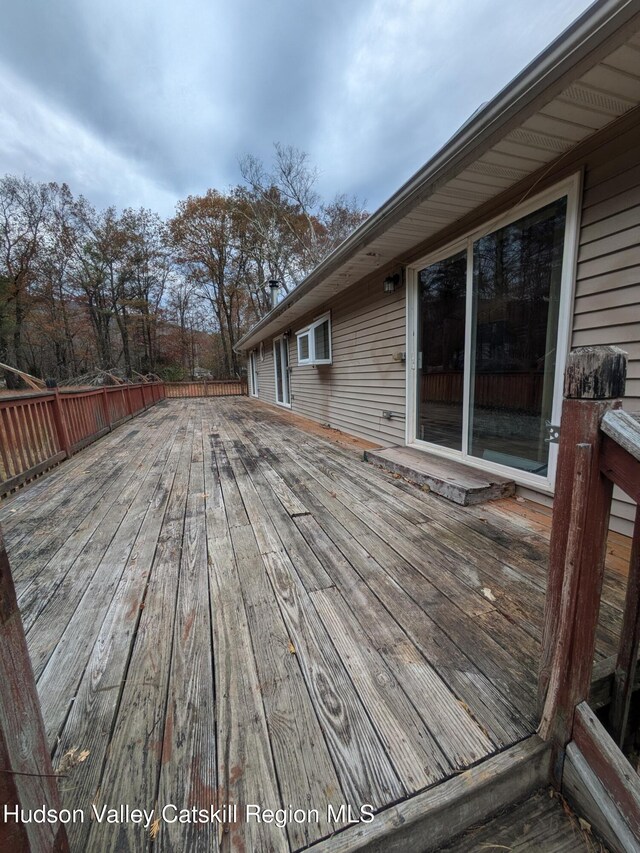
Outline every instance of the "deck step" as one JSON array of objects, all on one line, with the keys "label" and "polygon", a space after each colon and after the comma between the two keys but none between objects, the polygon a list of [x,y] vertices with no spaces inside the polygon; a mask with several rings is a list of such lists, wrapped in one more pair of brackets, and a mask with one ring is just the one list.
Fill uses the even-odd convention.
[{"label": "deck step", "polygon": [[579,819],[558,797],[552,789],[546,788],[537,792],[521,803],[510,807],[495,817],[465,833],[448,846],[442,848],[442,853],[482,853],[492,850],[516,850],[522,853],[541,853],[592,853],[596,850],[607,851],[598,838],[594,838],[587,823],[581,823]]},{"label": "deck step", "polygon": [[446,498],[459,505],[467,506],[511,496],[515,493],[515,482],[502,477],[484,472],[454,460],[445,459],[423,451],[402,446],[394,446],[380,450],[365,450],[364,459],[374,465],[378,465],[415,483],[428,486],[433,493]]}]

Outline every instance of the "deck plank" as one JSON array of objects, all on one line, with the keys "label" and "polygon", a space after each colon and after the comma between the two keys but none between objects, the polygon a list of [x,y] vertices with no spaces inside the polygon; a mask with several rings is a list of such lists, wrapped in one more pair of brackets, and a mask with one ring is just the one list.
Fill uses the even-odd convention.
[{"label": "deck plank", "polygon": [[[364,463],[354,450],[326,440],[321,430],[307,431],[279,411],[242,398],[177,400],[154,407],[134,423],[123,425],[0,504],[22,579],[30,648],[40,679],[44,715],[57,766],[73,748],[90,753],[62,782],[65,807],[126,803],[158,810],[168,799],[178,806],[237,804],[239,819],[201,827],[161,824],[155,846],[145,828],[79,824],[69,828],[75,850],[259,850],[294,851],[308,846],[341,844],[354,834],[326,806],[371,802],[380,813],[372,828],[391,826],[393,814],[419,816],[419,803],[436,801],[446,785],[458,790],[459,775],[498,759],[536,728],[535,685],[549,528],[519,514],[516,501],[466,508],[454,506],[393,475]],[[285,827],[244,821],[243,806],[318,808],[319,820]],[[608,579],[597,653],[603,654],[620,622],[622,580]]]},{"label": "deck plank", "polygon": [[[167,704],[156,815],[168,804],[174,804],[170,817],[181,807],[207,811],[215,797],[217,783],[216,730],[213,672],[213,646],[211,629],[207,559],[203,439],[201,425],[198,421],[194,432],[180,571]],[[161,851],[180,853],[186,849],[195,853],[216,850],[218,834],[216,824],[192,822],[185,825],[161,821],[157,843]]]},{"label": "deck plank", "polygon": [[[276,809],[282,805],[278,788],[261,689],[228,521],[226,504],[214,450],[207,448],[205,463],[205,482],[210,598],[215,656],[215,690],[217,710],[217,725],[218,805],[236,806],[241,810],[249,803],[257,803]],[[286,832],[272,825],[259,823],[244,824],[240,821],[227,821],[218,836],[222,853],[233,850],[289,851]]]},{"label": "deck plank", "polygon": [[[94,799],[99,808],[112,803],[134,803],[141,808],[152,809],[156,801],[159,771],[165,730],[167,692],[178,584],[180,559],[188,492],[193,426],[191,421],[182,448],[161,535],[158,541],[145,600],[138,627],[98,793]],[[86,851],[144,850],[150,836],[138,826],[128,823],[111,826],[103,823],[93,822],[86,844]]]}]

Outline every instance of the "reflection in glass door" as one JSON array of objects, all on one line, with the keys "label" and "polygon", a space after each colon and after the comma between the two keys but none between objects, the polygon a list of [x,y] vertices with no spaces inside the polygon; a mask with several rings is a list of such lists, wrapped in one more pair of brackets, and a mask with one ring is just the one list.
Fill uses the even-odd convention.
[{"label": "reflection in glass door", "polygon": [[566,209],[565,197],[478,240],[473,246],[473,299],[469,452],[473,456],[540,475],[546,475],[548,464],[548,445],[545,441],[545,421],[551,419],[554,385]]},{"label": "reflection in glass door", "polygon": [[416,439],[477,459],[541,476],[548,474],[549,446],[545,439],[545,422],[552,419],[568,197],[563,197],[479,238],[467,240],[467,249],[424,267],[417,275]]},{"label": "reflection in glass door", "polygon": [[282,337],[274,339],[274,354],[276,397],[277,402],[286,406],[290,406],[289,360],[288,355],[288,339]]},{"label": "reflection in glass door", "polygon": [[463,251],[455,255],[430,265],[420,271],[418,278],[417,433],[418,439],[456,450],[462,450],[463,398],[467,253]]}]

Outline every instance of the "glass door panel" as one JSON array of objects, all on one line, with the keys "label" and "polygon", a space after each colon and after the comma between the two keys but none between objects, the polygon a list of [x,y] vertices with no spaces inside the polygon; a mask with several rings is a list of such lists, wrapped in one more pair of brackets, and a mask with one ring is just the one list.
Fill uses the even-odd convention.
[{"label": "glass door panel", "polygon": [[288,406],[290,405],[289,378],[288,341],[283,338],[274,339],[274,354],[275,374],[276,396],[277,402]]},{"label": "glass door panel", "polygon": [[462,447],[465,331],[467,252],[463,251],[455,255],[430,265],[418,273],[417,408],[416,437],[421,440],[459,451]]},{"label": "glass door panel", "polygon": [[551,418],[553,398],[566,210],[565,197],[478,240],[473,247],[473,289],[470,402],[468,452],[475,457],[541,475],[547,474],[549,445],[545,442],[545,421]]}]

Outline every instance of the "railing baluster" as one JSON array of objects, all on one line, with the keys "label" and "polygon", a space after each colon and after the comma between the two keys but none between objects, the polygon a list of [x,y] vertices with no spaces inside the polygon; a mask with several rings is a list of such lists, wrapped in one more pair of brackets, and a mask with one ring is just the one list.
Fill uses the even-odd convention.
[{"label": "railing baluster", "polygon": [[620,646],[615,669],[613,694],[609,720],[612,736],[621,748],[624,744],[639,648],[640,648],[640,506],[636,506],[636,512],[625,604]]}]

